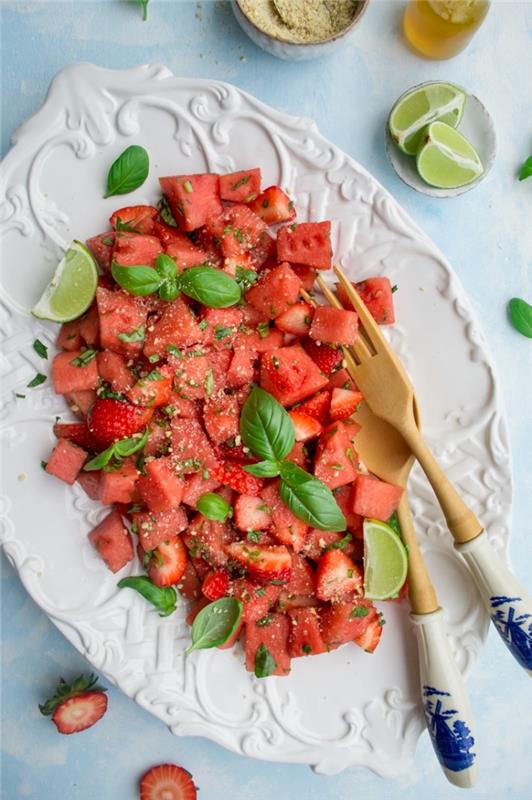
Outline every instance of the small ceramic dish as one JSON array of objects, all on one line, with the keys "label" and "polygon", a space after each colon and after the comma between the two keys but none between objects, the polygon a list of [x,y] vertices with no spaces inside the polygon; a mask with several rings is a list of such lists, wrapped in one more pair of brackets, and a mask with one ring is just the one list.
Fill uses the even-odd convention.
[{"label": "small ceramic dish", "polygon": [[494,163],[496,152],[496,135],[492,118],[486,108],[476,96],[469,94],[467,98],[464,109],[463,116],[457,129],[466,136],[475,148],[484,166],[484,173],[469,184],[456,188],[443,189],[430,186],[420,176],[416,167],[416,158],[403,153],[396,145],[389,131],[389,118],[386,123],[385,140],[387,156],[398,176],[408,185],[417,191],[433,197],[456,197],[470,190],[476,186],[486,177]]},{"label": "small ceramic dish", "polygon": [[269,34],[257,26],[244,12],[238,0],[232,0],[231,4],[236,19],[243,30],[255,44],[267,52],[279,58],[286,60],[310,60],[328,54],[345,43],[353,34],[367,7],[369,0],[359,0],[356,7],[351,23],[338,33],[326,39],[315,42],[291,42]]}]

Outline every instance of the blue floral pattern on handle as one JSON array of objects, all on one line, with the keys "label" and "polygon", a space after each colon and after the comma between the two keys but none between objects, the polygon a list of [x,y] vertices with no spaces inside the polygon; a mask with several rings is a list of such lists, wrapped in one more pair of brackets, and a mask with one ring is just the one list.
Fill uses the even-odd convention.
[{"label": "blue floral pattern on handle", "polygon": [[450,697],[449,693],[430,686],[423,685],[424,711],[428,730],[432,740],[435,751],[442,766],[452,771],[457,772],[471,767],[477,755],[470,751],[475,742],[470,730],[464,721],[458,718],[453,720],[460,713],[456,709],[445,707],[448,703],[444,698]]},{"label": "blue floral pattern on handle", "polygon": [[519,613],[513,603],[521,601],[521,597],[493,596],[490,600],[491,607],[496,610],[491,616],[493,622],[501,637],[517,661],[526,669],[532,670],[532,615],[527,613]]}]

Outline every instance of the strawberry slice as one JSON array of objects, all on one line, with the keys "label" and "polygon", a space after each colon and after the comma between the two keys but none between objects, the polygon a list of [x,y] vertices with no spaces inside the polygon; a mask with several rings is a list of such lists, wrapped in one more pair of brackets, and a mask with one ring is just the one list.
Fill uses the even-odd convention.
[{"label": "strawberry slice", "polygon": [[190,773],[181,767],[171,764],[160,764],[148,770],[142,777],[139,784],[140,800],[197,800],[197,791]]},{"label": "strawberry slice", "polygon": [[69,685],[61,678],[54,695],[44,704],[39,706],[41,713],[50,716],[60,734],[71,734],[84,730],[95,724],[105,713],[107,709],[107,702],[106,689],[97,685],[97,677],[92,674],[86,676],[82,674]]},{"label": "strawberry slice", "polygon": [[294,304],[278,316],[275,320],[275,324],[281,331],[298,336],[307,336],[312,321],[313,309],[308,303],[302,301]]},{"label": "strawberry slice", "polygon": [[229,556],[240,564],[245,567],[249,576],[261,582],[269,582],[273,580],[286,582],[290,579],[292,563],[290,552],[285,545],[262,547],[249,542],[234,542],[226,547],[226,551]]},{"label": "strawberry slice", "polygon": [[97,399],[88,415],[88,428],[90,432],[101,444],[108,446],[116,440],[129,437],[143,429],[148,423],[153,413],[153,408],[139,408],[131,404],[110,398]]},{"label": "strawberry slice", "polygon": [[209,467],[209,477],[213,480],[223,484],[227,486],[241,494],[249,495],[257,497],[260,493],[264,482],[243,470],[242,466],[235,462],[226,462]]},{"label": "strawberry slice", "polygon": [[354,642],[367,652],[373,653],[379,643],[382,634],[383,626],[383,622],[380,615],[370,621],[364,631],[353,639]]},{"label": "strawberry slice", "polygon": [[331,600],[335,602],[350,598],[354,594],[359,594],[362,590],[363,575],[359,567],[352,559],[339,549],[334,549],[325,552],[319,560],[317,572],[316,594],[319,599],[324,601]]},{"label": "strawberry slice", "polygon": [[217,570],[219,571],[209,572],[205,578],[202,585],[202,591],[205,597],[212,601],[218,600],[226,595],[229,589],[230,581],[228,573],[224,570]]},{"label": "strawberry slice", "polygon": [[344,419],[350,417],[355,411],[360,403],[363,399],[363,394],[358,391],[354,391],[341,388],[334,388],[332,392],[330,408],[330,416],[333,421]]},{"label": "strawberry slice", "polygon": [[87,448],[92,450],[99,449],[100,445],[98,441],[90,432],[85,422],[78,423],[56,423],[53,429],[54,435],[58,438],[67,439],[73,443],[83,448]]},{"label": "strawberry slice", "polygon": [[112,214],[109,221],[114,230],[125,231],[151,235],[154,231],[154,222],[159,213],[157,208],[151,206],[137,205],[139,206],[124,207],[117,210]]},{"label": "strawberry slice", "polygon": [[296,215],[296,211],[293,203],[285,192],[279,186],[270,186],[263,191],[258,197],[249,204],[249,207],[265,222],[269,225],[294,219]]},{"label": "strawberry slice", "polygon": [[169,586],[178,582],[184,574],[187,562],[187,551],[184,544],[179,536],[174,536],[158,545],[152,552],[147,569],[148,574],[153,583],[160,587]]},{"label": "strawberry slice", "polygon": [[303,341],[303,346],[307,353],[323,373],[330,375],[342,366],[343,354],[341,349],[333,347],[325,343],[318,344],[312,339],[308,338]]},{"label": "strawberry slice", "polygon": [[297,408],[297,411],[316,420],[324,425],[328,422],[330,402],[331,395],[329,391],[325,390],[319,392],[309,399],[300,404]]},{"label": "strawberry slice", "polygon": [[308,415],[303,413],[298,409],[288,412],[294,426],[295,436],[296,442],[305,442],[317,436],[323,431],[323,427],[319,421]]}]

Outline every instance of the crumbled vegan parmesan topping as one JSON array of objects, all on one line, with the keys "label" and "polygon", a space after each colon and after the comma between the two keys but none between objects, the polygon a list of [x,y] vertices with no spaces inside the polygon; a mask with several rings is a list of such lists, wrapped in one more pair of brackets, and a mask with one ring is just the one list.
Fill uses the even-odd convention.
[{"label": "crumbled vegan parmesan topping", "polygon": [[239,4],[243,12],[253,23],[267,34],[285,41],[305,43],[322,41],[338,34],[350,24],[359,5],[359,0],[239,0]]}]

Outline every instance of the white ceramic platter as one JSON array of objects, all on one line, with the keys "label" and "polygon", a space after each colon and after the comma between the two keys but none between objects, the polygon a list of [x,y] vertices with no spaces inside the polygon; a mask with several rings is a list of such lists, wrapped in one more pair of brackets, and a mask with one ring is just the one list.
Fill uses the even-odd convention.
[{"label": "white ceramic platter", "polygon": [[[353,278],[386,273],[399,288],[396,297],[398,323],[389,333],[418,390],[427,435],[445,469],[486,526],[491,542],[503,552],[507,543],[511,492],[508,441],[492,364],[465,293],[444,257],[370,174],[319,134],[313,122],[279,113],[230,85],[206,80],[178,79],[163,66],[143,66],[125,71],[110,71],[86,63],[67,67],[55,77],[43,107],[16,132],[1,171],[0,204],[2,263],[3,402],[0,419],[5,478],[0,510],[2,544],[30,595],[99,672],[181,735],[203,735],[236,752],[268,760],[306,763],[327,774],[352,765],[365,766],[384,776],[397,776],[409,770],[423,721],[418,703],[416,650],[405,604],[382,604],[387,621],[381,646],[372,656],[349,644],[330,654],[294,661],[290,677],[257,680],[244,671],[240,652],[201,651],[184,660],[188,636],[183,610],[163,620],[134,592],[116,590],[116,581],[87,542],[87,531],[106,513],[76,488],[68,487],[46,475],[39,465],[53,446],[52,422],[66,408],[47,383],[35,390],[24,388],[33,375],[50,367],[31,348],[36,336],[53,346],[57,327],[32,319],[28,312],[46,284],[61,250],[74,238],[82,239],[106,229],[108,216],[119,204],[154,203],[159,196],[157,175],[212,171],[223,172],[261,164],[265,185],[277,183],[292,190],[301,219],[333,219],[333,244],[337,259]],[[469,669],[483,643],[488,623],[462,561],[454,554],[428,486],[416,471],[411,482],[412,504],[425,555],[447,613],[454,651],[462,669]],[[131,143],[144,144],[151,156],[151,174],[145,185],[131,196],[101,200],[109,164]],[[139,573],[139,565],[133,561],[122,573]]]}]

